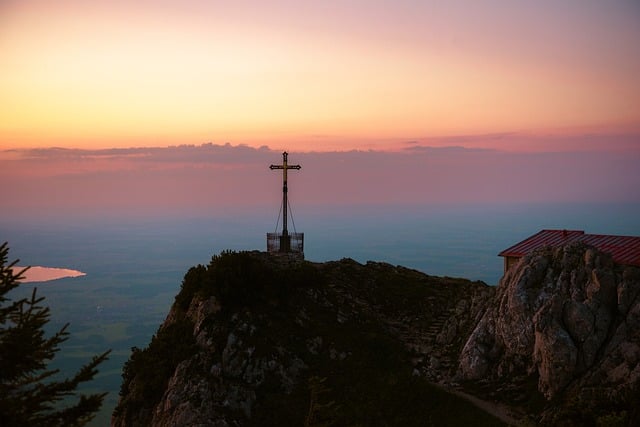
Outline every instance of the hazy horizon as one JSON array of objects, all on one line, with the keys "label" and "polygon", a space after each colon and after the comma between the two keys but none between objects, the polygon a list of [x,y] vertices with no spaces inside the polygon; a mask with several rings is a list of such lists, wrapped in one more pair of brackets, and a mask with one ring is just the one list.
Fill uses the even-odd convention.
[{"label": "hazy horizon", "polygon": [[[289,197],[294,210],[319,211],[337,209],[353,210],[358,206],[397,210],[456,205],[510,205],[556,203],[640,203],[638,156],[634,153],[609,151],[572,151],[525,153],[455,147],[432,148],[411,144],[402,152],[364,151],[290,153],[289,161],[302,165],[302,169],[289,174]],[[44,221],[53,217],[98,218],[155,217],[201,217],[260,212],[269,218],[279,209],[281,200],[281,173],[269,170],[268,165],[281,162],[281,152],[264,147],[257,149],[245,146],[204,144],[196,146],[99,150],[43,149],[11,150],[0,152],[0,179],[5,183],[3,216]]]}]

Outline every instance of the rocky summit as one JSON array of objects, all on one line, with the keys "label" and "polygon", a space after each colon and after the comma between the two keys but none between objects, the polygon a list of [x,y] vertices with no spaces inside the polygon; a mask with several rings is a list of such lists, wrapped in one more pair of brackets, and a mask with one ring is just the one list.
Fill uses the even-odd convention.
[{"label": "rocky summit", "polygon": [[190,268],[169,313],[146,349],[134,349],[124,368],[120,399],[112,418],[112,426],[165,425],[241,426],[262,425],[294,426],[345,425],[388,426],[537,424],[594,425],[632,425],[638,422],[640,359],[640,271],[616,266],[607,255],[580,244],[531,253],[505,275],[497,287],[458,278],[436,277],[398,266],[372,262],[364,265],[348,259],[321,264],[258,252],[225,252],[213,257],[209,265]]},{"label": "rocky summit", "polygon": [[530,411],[540,409],[535,420],[543,424],[608,425],[640,425],[638,410],[640,401],[640,270],[634,267],[615,266],[610,256],[582,244],[571,244],[557,248],[544,248],[526,256],[502,278],[495,296],[487,306],[481,319],[468,338],[460,354],[457,377],[485,390],[493,397],[518,405],[538,400],[537,404],[525,408]]}]

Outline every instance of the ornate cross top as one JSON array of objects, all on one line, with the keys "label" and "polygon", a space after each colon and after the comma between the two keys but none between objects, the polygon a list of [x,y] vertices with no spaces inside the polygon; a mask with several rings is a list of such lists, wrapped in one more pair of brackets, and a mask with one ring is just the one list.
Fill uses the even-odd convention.
[{"label": "ornate cross top", "polygon": [[287,182],[287,170],[291,169],[298,170],[302,169],[300,165],[288,165],[287,160],[289,154],[285,151],[283,154],[283,161],[282,165],[270,165],[270,170],[275,170],[279,169],[283,170],[283,203],[282,207],[283,213],[283,227],[282,236],[288,236],[287,223],[287,216],[288,206],[287,195],[288,191]]}]

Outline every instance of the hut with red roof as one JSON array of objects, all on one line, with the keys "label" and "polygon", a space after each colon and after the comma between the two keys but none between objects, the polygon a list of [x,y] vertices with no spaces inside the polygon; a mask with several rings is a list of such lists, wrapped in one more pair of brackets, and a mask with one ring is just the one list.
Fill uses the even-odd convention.
[{"label": "hut with red roof", "polygon": [[587,234],[582,230],[555,230],[545,229],[510,247],[497,254],[504,258],[504,271],[505,273],[523,257],[528,253],[536,249],[548,246],[556,247],[575,242],[581,242],[594,247],[603,252],[611,254],[614,263],[619,265],[640,266],[640,237],[632,236],[603,235],[595,234]]}]

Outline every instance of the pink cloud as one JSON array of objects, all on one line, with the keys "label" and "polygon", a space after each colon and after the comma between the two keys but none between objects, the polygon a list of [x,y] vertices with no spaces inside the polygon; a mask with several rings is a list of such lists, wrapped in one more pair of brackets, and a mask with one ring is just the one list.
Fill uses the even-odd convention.
[{"label": "pink cloud", "polygon": [[[584,202],[640,201],[640,192],[637,185],[640,181],[639,153],[593,151],[524,153],[456,147],[429,147],[413,144],[403,152],[356,151],[319,153],[290,153],[290,162],[302,164],[302,170],[291,172],[289,182],[291,203],[300,206],[330,206],[350,204],[432,204],[455,203]],[[281,192],[281,173],[269,170],[268,165],[281,162],[281,153],[267,148],[210,144],[212,145],[108,150],[27,150],[0,161],[0,178],[5,184],[3,210],[8,215],[45,215],[68,212],[83,214],[171,214],[184,213],[212,215],[220,209],[242,211],[262,206],[278,206]]]},{"label": "pink cloud", "polygon": [[484,134],[468,134],[437,137],[431,137],[410,141],[405,143],[404,149],[414,151],[422,149],[462,147],[467,148],[490,149],[515,152],[564,152],[587,151],[626,151],[638,154],[640,150],[640,126],[631,126],[612,129],[599,128],[557,129],[547,132],[507,132]]}]

